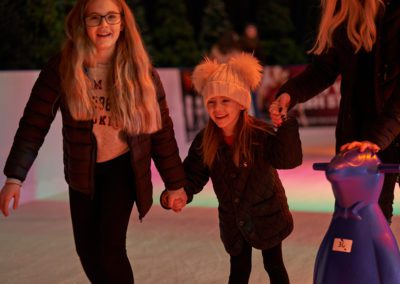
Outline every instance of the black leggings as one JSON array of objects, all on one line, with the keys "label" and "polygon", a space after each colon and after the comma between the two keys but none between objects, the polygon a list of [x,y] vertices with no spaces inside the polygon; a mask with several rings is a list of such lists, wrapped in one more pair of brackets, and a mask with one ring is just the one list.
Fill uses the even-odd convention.
[{"label": "black leggings", "polygon": [[70,188],[69,192],[70,196],[70,206],[75,243],[77,252],[79,256],[84,270],[91,283],[98,284],[116,284],[120,283],[127,284],[134,283],[133,274],[126,252],[126,234],[131,212],[135,198],[135,189],[133,173],[131,168],[129,152],[110,161],[96,164],[95,175],[95,194],[93,199],[89,196]]},{"label": "black leggings", "polygon": [[[276,246],[266,250],[262,250],[262,252],[264,267],[268,274],[270,279],[270,284],[289,284],[289,278],[285,267],[283,262],[282,251],[281,243]],[[231,256],[230,261],[231,263],[229,280],[229,284],[247,284],[250,276],[252,263],[252,247],[245,241],[243,246],[242,251],[239,255],[235,256]]]},{"label": "black leggings", "polygon": [[393,214],[393,212],[394,190],[397,182],[398,174],[394,174],[386,173],[385,175],[384,182],[380,196],[379,201],[380,208],[381,208],[383,213],[389,224],[391,223],[391,221]]}]

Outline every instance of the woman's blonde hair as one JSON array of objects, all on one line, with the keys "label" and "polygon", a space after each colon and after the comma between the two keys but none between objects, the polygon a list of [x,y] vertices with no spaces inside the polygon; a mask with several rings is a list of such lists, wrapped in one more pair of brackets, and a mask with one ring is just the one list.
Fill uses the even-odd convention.
[{"label": "woman's blonde hair", "polygon": [[[254,161],[253,150],[253,131],[257,129],[263,131],[273,134],[273,130],[257,124],[253,117],[249,116],[247,111],[243,110],[240,114],[238,121],[235,128],[233,148],[233,161],[236,166],[239,167],[241,159],[250,165]],[[210,118],[209,121],[205,128],[201,147],[203,155],[203,163],[210,168],[215,160],[219,146],[224,142],[222,131]]]},{"label": "woman's blonde hair", "polygon": [[376,30],[375,19],[379,9],[383,2],[380,0],[321,0],[322,12],[322,16],[316,42],[314,46],[310,51],[311,53],[320,54],[326,51],[333,46],[333,35],[337,28],[346,22],[347,36],[354,48],[356,53],[362,48],[367,51],[371,51],[376,39]]},{"label": "woman's blonde hair", "polygon": [[[152,65],[143,45],[133,14],[124,0],[113,0],[120,8],[121,12],[123,29],[117,42],[111,71],[112,81],[109,96],[111,107],[111,118],[123,129],[129,134],[152,133],[160,129],[162,124],[155,86],[152,77]],[[90,82],[88,77],[85,73],[85,68],[93,66],[95,56],[95,48],[86,34],[84,19],[86,7],[91,0],[78,0],[68,15],[65,24],[67,38],[63,48],[60,69],[62,80],[62,86],[66,96],[66,101],[72,117],[77,120],[91,120],[95,114],[94,104],[90,95]]]}]

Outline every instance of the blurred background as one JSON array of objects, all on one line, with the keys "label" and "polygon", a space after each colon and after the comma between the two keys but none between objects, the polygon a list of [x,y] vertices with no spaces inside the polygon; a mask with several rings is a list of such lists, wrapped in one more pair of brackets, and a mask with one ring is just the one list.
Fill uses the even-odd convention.
[{"label": "blurred background", "polygon": [[[126,1],[133,10],[149,52],[156,67],[191,67],[198,63],[201,59],[221,37],[225,32],[232,31],[241,36],[249,23],[254,24],[258,29],[258,35],[266,64],[299,64],[306,63],[308,59],[306,52],[312,45],[319,14],[319,0],[249,0],[245,1],[225,0],[128,0]],[[62,44],[64,36],[64,19],[75,0],[2,0],[0,4],[0,33],[3,39],[0,45],[0,70],[33,69],[40,69],[50,56],[58,51]]]},{"label": "blurred background", "polygon": [[[319,0],[126,0],[134,13],[148,51],[161,78],[166,94],[181,157],[185,157],[193,137],[204,125],[208,119],[200,97],[195,94],[191,82],[191,70],[206,55],[223,61],[236,52],[245,51],[254,53],[264,66],[264,75],[259,89],[253,95],[252,115],[268,121],[268,107],[278,89],[286,80],[302,71],[311,59],[307,52],[313,45],[319,19]],[[61,118],[58,114],[35,161],[23,186],[20,208],[7,218],[0,218],[0,244],[0,263],[1,283],[88,283],[74,251],[68,205],[68,194],[63,172]],[[216,209],[218,205],[210,183],[180,215],[167,213],[157,205],[160,192],[165,188],[153,165],[154,201],[155,205],[143,224],[138,224],[136,209],[130,222],[135,224],[129,227],[127,242],[129,257],[135,259],[135,271],[138,282],[170,284],[183,283],[226,283],[228,271],[228,260],[219,239]],[[295,221],[295,230],[285,243],[284,254],[292,284],[312,283],[315,254],[330,220],[334,205],[334,197],[330,185],[323,172],[312,171],[312,163],[327,162],[334,156],[334,131],[340,98],[340,77],[335,84],[313,99],[295,108],[301,126],[300,130],[304,159],[303,164],[296,169],[279,171]],[[41,69],[50,57],[60,50],[64,37],[64,19],[75,0],[1,0],[0,5],[0,32],[2,39],[0,46],[0,169],[3,169],[20,118],[32,87]],[[254,266],[250,283],[264,283],[266,277],[259,254],[254,254]],[[396,187],[394,212],[399,215],[399,199]],[[397,216],[392,226],[395,232],[400,232],[400,223]],[[6,178],[0,174],[0,186]]]},{"label": "blurred background", "polygon": [[[194,136],[205,124],[208,118],[200,97],[194,92],[191,82],[191,70],[206,55],[223,62],[236,52],[244,51],[253,53],[264,66],[264,75],[260,87],[252,94],[253,100],[251,115],[269,121],[268,108],[280,86],[288,79],[302,71],[311,58],[306,52],[312,47],[319,22],[320,0],[249,0],[245,1],[223,0],[125,0],[134,13],[148,51],[161,77],[167,96],[181,155],[183,159]],[[0,85],[3,94],[0,98],[0,119],[3,123],[0,132],[0,167],[3,168],[19,120],[33,84],[39,71],[49,58],[60,50],[64,37],[64,20],[75,0],[1,0],[0,5],[0,33],[3,39],[0,45]],[[334,130],[340,99],[340,76],[335,84],[313,99],[297,106],[294,110],[302,127],[300,131],[303,145],[304,164],[297,169],[282,173],[291,209],[305,211],[331,211],[334,199],[323,174],[313,172],[311,166],[313,162],[328,161],[334,154]],[[66,190],[62,171],[61,124],[59,114],[49,133],[41,152],[32,168],[24,185],[25,189],[23,197],[23,202],[47,197]],[[199,205],[216,206],[215,198],[211,188],[198,199]],[[158,191],[163,187],[161,180],[155,176],[156,200]],[[6,177],[0,175],[0,184]]]},{"label": "blurred background", "polygon": [[[161,77],[167,96],[181,155],[183,159],[194,136],[205,124],[208,118],[200,97],[194,92],[191,82],[191,70],[206,55],[221,61],[227,60],[231,54],[244,51],[253,53],[264,66],[264,75],[260,87],[253,94],[252,115],[268,121],[268,108],[278,89],[286,80],[302,71],[311,58],[306,52],[312,47],[319,22],[320,0],[249,0],[245,1],[223,0],[125,0],[134,13],[148,51]],[[3,168],[18,122],[31,89],[39,71],[49,58],[60,50],[64,39],[64,20],[75,0],[2,0],[0,4],[0,33],[3,39],[0,45],[0,85],[3,94],[0,98],[0,118],[3,122],[0,134],[0,167]],[[335,84],[313,99],[297,106],[294,110],[302,127],[300,131],[303,145],[304,164],[297,169],[283,173],[291,209],[306,211],[331,211],[333,204],[333,196],[323,174],[311,171],[312,162],[327,161],[334,155],[334,130],[340,99],[340,76]],[[22,198],[24,202],[47,197],[66,190],[62,169],[61,136],[61,119],[58,115],[49,133],[41,152],[32,168],[24,185],[26,189]],[[215,198],[211,188],[198,198],[199,205],[216,206]],[[161,180],[155,177],[156,194],[163,186]],[[6,178],[1,174],[0,183]]]}]

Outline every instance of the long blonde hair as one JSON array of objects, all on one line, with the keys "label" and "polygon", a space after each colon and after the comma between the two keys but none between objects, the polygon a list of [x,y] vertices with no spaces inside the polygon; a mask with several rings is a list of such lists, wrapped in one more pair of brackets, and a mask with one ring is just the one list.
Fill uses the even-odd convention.
[{"label": "long blonde hair", "polygon": [[[248,115],[247,111],[243,110],[236,125],[234,134],[235,138],[233,145],[233,162],[238,168],[241,159],[250,165],[254,161],[253,152],[253,131],[256,129],[270,133],[273,133],[273,130],[262,126],[255,121],[254,118]],[[217,156],[218,147],[223,143],[223,136],[222,131],[210,118],[209,121],[205,128],[201,147],[203,154],[203,163],[210,168]]]},{"label": "long blonde hair", "polygon": [[333,46],[333,35],[336,29],[344,23],[346,23],[347,35],[349,40],[353,46],[356,54],[362,48],[367,51],[371,51],[376,39],[376,30],[375,19],[381,5],[384,5],[381,0],[321,0],[322,11],[322,16],[316,42],[310,52],[316,54],[320,54],[326,51]]},{"label": "long blonde hair", "polygon": [[[157,99],[156,91],[152,77],[152,65],[143,45],[133,14],[124,0],[113,0],[121,9],[123,29],[117,42],[113,60],[112,77],[112,88],[110,88],[111,118],[123,129],[129,134],[152,133],[160,129],[162,124],[160,111]],[[72,117],[77,120],[91,120],[95,114],[95,109],[90,96],[90,82],[88,77],[85,73],[85,68],[92,65],[95,52],[94,46],[86,34],[84,19],[86,7],[91,0],[78,0],[68,15],[65,24],[67,38],[63,48],[60,69],[62,80],[62,86],[66,96],[66,101]]]}]

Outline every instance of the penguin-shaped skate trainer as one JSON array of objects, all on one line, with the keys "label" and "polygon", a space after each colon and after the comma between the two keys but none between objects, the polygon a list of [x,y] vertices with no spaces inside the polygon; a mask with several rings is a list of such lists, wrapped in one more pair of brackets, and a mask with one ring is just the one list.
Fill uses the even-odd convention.
[{"label": "penguin-shaped skate trainer", "polygon": [[399,165],[387,164],[381,164],[377,155],[368,150],[361,153],[357,148],[337,154],[329,163],[317,163],[312,166],[316,170],[325,170],[327,179],[331,182],[335,200],[335,208],[329,228],[320,246],[315,263],[314,274],[314,284],[400,284],[400,255],[398,246],[391,230],[378,204],[379,198],[383,183],[385,172],[399,172]]}]

